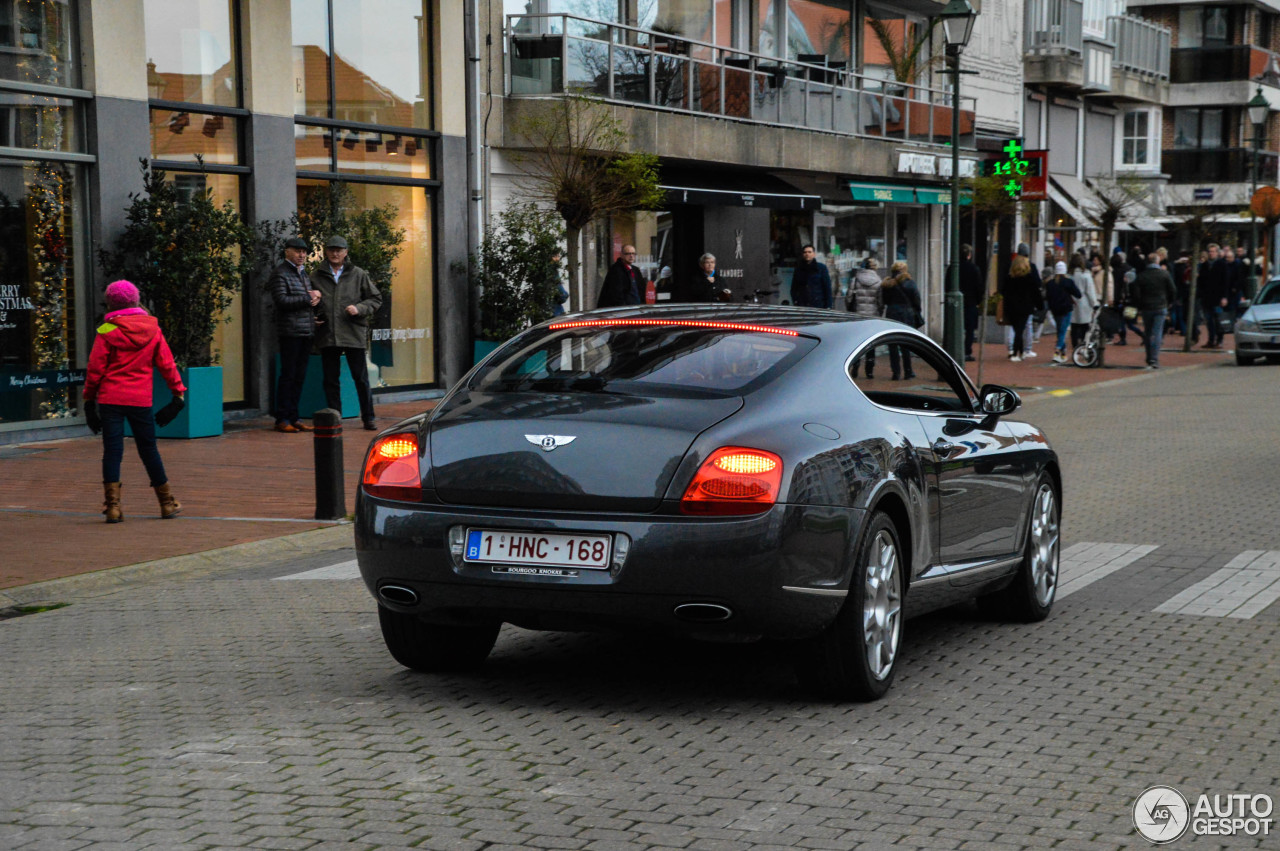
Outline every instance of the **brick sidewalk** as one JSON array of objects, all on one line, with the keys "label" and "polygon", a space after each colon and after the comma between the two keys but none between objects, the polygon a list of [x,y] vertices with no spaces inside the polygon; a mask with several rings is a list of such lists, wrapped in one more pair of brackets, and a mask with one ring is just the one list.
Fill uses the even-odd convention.
[{"label": "brick sidewalk", "polygon": [[[157,502],[131,441],[127,441],[122,469],[124,524],[106,525],[101,515],[101,438],[83,437],[0,448],[0,546],[5,555],[0,564],[0,589],[286,535],[333,524],[315,520],[314,449],[310,434],[277,434],[270,417],[230,423],[222,436],[198,440],[161,440],[160,449],[173,489],[185,509],[178,519],[161,522]],[[362,431],[358,418],[344,421],[344,463],[348,513],[354,509],[354,492],[364,452],[373,433]],[[382,427],[431,407],[435,400],[378,405],[378,422]]]},{"label": "brick sidewalk", "polygon": [[[176,521],[160,522],[155,498],[131,443],[127,444],[122,471],[125,524],[107,526],[101,518],[100,438],[84,437],[0,448],[0,546],[5,555],[0,567],[0,589],[283,536],[331,524],[314,520],[313,444],[308,434],[284,435],[273,431],[270,417],[231,423],[223,436],[189,441],[162,441],[161,450],[173,487],[185,510]],[[1107,368],[1085,369],[1051,364],[1052,339],[1042,338],[1036,347],[1041,357],[1020,363],[1009,362],[1002,344],[987,344],[982,381],[1013,387],[1025,396],[1101,383],[1143,373],[1144,358],[1141,346],[1107,347]],[[359,429],[358,420],[348,420],[344,444],[348,512],[354,509],[354,489],[370,434]],[[1189,353],[1165,350],[1160,358],[1164,369],[1232,362],[1227,351]],[[434,406],[434,400],[379,405],[382,426]],[[968,363],[967,370],[976,382],[978,363]],[[1176,336],[1169,345],[1181,345]]]}]

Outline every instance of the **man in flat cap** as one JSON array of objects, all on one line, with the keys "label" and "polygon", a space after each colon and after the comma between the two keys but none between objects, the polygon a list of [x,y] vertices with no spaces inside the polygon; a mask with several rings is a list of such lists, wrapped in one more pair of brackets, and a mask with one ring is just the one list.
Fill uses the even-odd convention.
[{"label": "man in flat cap", "polygon": [[341,411],[340,360],[345,356],[357,390],[364,429],[372,431],[377,429],[365,356],[369,323],[381,304],[381,295],[366,271],[348,261],[348,243],[342,236],[332,236],[324,243],[325,262],[311,273],[311,283],[321,294],[317,315],[316,343],[322,357],[323,385],[328,407]]},{"label": "man in flat cap", "polygon": [[273,301],[280,356],[280,371],[277,386],[275,412],[275,431],[293,433],[312,430],[300,421],[298,405],[315,332],[314,308],[320,303],[321,293],[312,286],[304,267],[309,247],[301,237],[293,236],[284,242],[284,260],[273,271],[269,281],[269,289]]}]

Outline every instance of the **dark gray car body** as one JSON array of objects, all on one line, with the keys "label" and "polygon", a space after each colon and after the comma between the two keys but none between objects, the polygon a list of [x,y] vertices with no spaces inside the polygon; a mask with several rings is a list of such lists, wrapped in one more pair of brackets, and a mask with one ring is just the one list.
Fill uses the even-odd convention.
[{"label": "dark gray car body", "polygon": [[[1057,459],[1043,433],[1031,425],[980,413],[899,408],[884,393],[875,403],[850,380],[849,363],[870,343],[904,338],[942,353],[929,339],[899,323],[801,307],[681,306],[593,311],[586,319],[641,317],[751,323],[791,329],[818,342],[778,378],[733,399],[613,399],[606,393],[477,393],[464,378],[434,410],[384,431],[418,433],[424,500],[413,504],[358,493],[354,524],[360,574],[380,605],[447,625],[501,620],[531,629],[657,629],[721,640],[810,638],[829,627],[845,601],[865,519],[874,510],[893,518],[908,555],[906,611],[916,614],[997,590],[1011,580],[1022,558],[1035,484],[1046,470],[1062,494]],[[507,575],[462,560],[456,529],[476,528],[612,534],[627,552],[608,569],[554,577]],[[778,504],[760,515],[720,518],[681,515],[678,500],[707,456],[724,445],[773,451],[784,460]],[[721,621],[687,620],[675,612],[689,602],[715,604],[732,613]],[[528,433],[577,435],[576,442],[547,453],[524,438]],[[379,593],[386,585],[413,590],[413,605]],[[506,345],[544,332],[541,325]]]}]

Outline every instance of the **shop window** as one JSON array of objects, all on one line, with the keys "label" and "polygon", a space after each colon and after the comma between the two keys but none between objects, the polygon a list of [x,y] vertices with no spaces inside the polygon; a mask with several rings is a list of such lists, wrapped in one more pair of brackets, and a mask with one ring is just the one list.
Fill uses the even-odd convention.
[{"label": "shop window", "polygon": [[240,106],[234,0],[144,0],[149,99],[228,107]]},{"label": "shop window", "polygon": [[72,88],[78,84],[78,65],[74,52],[72,4],[50,0],[0,0],[0,79]]},{"label": "shop window", "polygon": [[196,162],[197,155],[207,164],[235,165],[240,162],[239,125],[237,117],[188,111],[152,109],[150,113],[151,155],[153,159],[169,162]]},{"label": "shop window", "polygon": [[0,96],[0,146],[26,148],[36,150],[73,152],[83,150],[79,120],[79,113],[74,100],[47,96],[7,92]]},{"label": "shop window", "polygon": [[431,128],[429,33],[425,0],[295,0],[292,6],[296,114],[348,122],[388,126]]},{"label": "shop window", "polygon": [[78,284],[84,247],[80,238],[80,167],[67,163],[0,164],[0,421],[0,427],[13,422],[65,419],[77,415],[79,387],[84,381],[71,370],[88,355],[77,350],[93,308],[85,309]]},{"label": "shop window", "polygon": [[[365,209],[384,208],[394,212],[393,227],[404,230],[405,238],[401,252],[392,263],[392,285],[383,295],[383,303],[371,324],[371,339],[367,354],[371,385],[375,390],[434,383],[436,379],[433,265],[432,200],[427,187],[347,183],[354,196],[350,215]],[[326,182],[317,180],[300,180],[298,184],[298,204],[304,208],[311,193],[327,191]]]}]

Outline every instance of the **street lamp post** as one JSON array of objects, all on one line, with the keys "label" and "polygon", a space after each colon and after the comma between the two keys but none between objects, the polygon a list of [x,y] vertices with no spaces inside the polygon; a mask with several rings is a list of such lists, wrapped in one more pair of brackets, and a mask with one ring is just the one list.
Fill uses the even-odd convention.
[{"label": "street lamp post", "polygon": [[1257,290],[1257,269],[1255,261],[1257,255],[1258,237],[1256,215],[1253,210],[1252,198],[1258,191],[1259,163],[1262,140],[1265,133],[1265,123],[1270,111],[1270,105],[1259,86],[1253,98],[1248,102],[1247,109],[1250,120],[1254,127],[1252,159],[1252,190],[1250,208],[1250,255],[1248,259],[1249,273],[1246,286],[1248,299],[1252,299]]},{"label": "street lamp post", "polygon": [[959,284],[960,248],[959,183],[961,178],[959,168],[960,56],[971,36],[976,12],[967,0],[950,0],[940,14],[946,48],[948,69],[952,79],[951,168],[951,192],[949,216],[951,224],[950,257],[945,293],[943,324],[944,348],[952,358],[962,364],[964,357],[964,306]]}]

